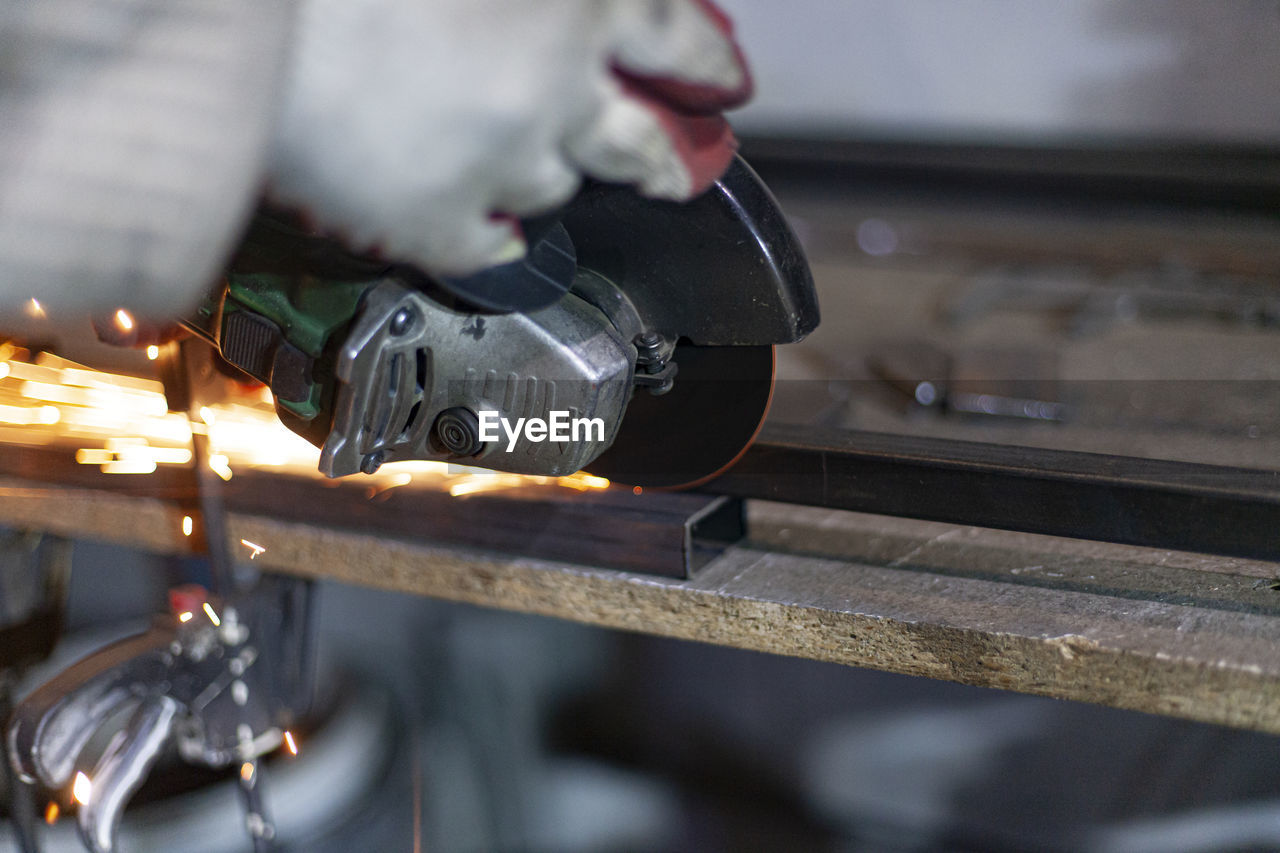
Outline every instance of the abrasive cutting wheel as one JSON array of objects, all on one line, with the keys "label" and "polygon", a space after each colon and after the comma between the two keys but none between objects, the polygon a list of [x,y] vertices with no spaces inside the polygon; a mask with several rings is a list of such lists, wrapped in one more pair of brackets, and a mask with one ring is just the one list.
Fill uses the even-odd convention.
[{"label": "abrasive cutting wheel", "polygon": [[768,411],[773,389],[775,357],[774,346],[703,347],[684,344],[677,347],[673,358],[679,366],[679,375],[671,391],[658,397],[639,390],[631,401],[618,435],[611,447],[587,468],[590,473],[633,486],[670,489],[692,488],[722,473],[743,455],[757,434]]}]

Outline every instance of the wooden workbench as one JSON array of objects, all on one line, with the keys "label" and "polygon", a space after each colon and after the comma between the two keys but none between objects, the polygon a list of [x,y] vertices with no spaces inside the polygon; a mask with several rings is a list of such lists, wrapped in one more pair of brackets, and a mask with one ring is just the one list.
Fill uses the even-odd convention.
[{"label": "wooden workbench", "polygon": [[[595,625],[1090,702],[1280,734],[1280,592],[1273,589],[1276,565],[1011,533],[760,502],[749,504],[750,539],[729,549],[689,580],[550,562],[232,511],[229,534],[266,548],[256,561],[265,569],[556,617]],[[4,477],[0,482],[0,523],[174,554],[188,550],[179,506],[166,500]]]}]

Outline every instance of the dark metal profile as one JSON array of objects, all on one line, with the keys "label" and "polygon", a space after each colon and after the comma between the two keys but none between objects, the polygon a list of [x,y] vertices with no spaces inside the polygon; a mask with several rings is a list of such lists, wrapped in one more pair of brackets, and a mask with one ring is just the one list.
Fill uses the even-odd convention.
[{"label": "dark metal profile", "polygon": [[738,499],[700,494],[651,491],[636,494],[626,487],[578,492],[552,485],[528,485],[513,489],[453,497],[447,491],[427,488],[390,489],[370,498],[367,484],[357,477],[323,484],[317,480],[245,471],[224,486],[228,511],[390,535],[472,547],[547,560],[555,560],[679,578],[688,577],[745,534],[744,506]]},{"label": "dark metal profile", "polygon": [[1280,560],[1280,472],[1097,454],[797,426],[767,426],[737,466],[702,488],[713,493],[978,526],[1265,560]]}]

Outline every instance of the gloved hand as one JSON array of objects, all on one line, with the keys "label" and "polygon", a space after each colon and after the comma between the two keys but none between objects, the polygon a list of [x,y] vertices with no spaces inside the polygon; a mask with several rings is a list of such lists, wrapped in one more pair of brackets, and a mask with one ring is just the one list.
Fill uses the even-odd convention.
[{"label": "gloved hand", "polygon": [[166,318],[189,309],[217,274],[256,201],[295,15],[290,0],[0,0],[0,329],[13,334],[31,320],[71,328],[91,312],[113,313],[122,306]]},{"label": "gloved hand", "polygon": [[734,146],[720,110],[746,99],[751,82],[724,18],[708,4],[689,0],[383,0],[305,0],[282,115],[276,131],[270,169],[273,195],[308,209],[320,225],[338,229],[357,249],[374,249],[439,273],[460,274],[516,259],[525,249],[515,217],[544,211],[569,199],[584,173],[607,181],[635,183],[646,195],[683,200],[701,191],[727,167]]},{"label": "gloved hand", "polygon": [[[704,189],[728,164],[734,141],[719,112],[748,98],[751,81],[724,16],[702,0],[301,0],[292,19],[283,0],[128,0],[106,5],[77,0],[0,1],[0,110],[7,117],[0,131],[0,318],[16,316],[33,296],[50,311],[110,311],[125,305],[140,315],[161,316],[187,310],[216,275],[255,201],[261,178],[276,200],[298,207],[323,231],[340,235],[358,250],[374,250],[434,273],[456,275],[514,259],[524,248],[516,218],[549,209],[570,198],[583,176],[634,184],[646,195],[682,200]],[[96,13],[85,25],[65,24],[88,7]]]}]

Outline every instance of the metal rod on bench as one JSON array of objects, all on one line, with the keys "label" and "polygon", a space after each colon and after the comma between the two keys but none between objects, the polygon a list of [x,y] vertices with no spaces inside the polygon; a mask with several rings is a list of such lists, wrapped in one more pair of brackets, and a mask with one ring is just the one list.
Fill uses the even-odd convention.
[{"label": "metal rod on bench", "polygon": [[970,525],[1266,560],[1280,560],[1280,472],[1118,456],[809,427],[769,425],[735,468],[701,488],[712,493]]}]

